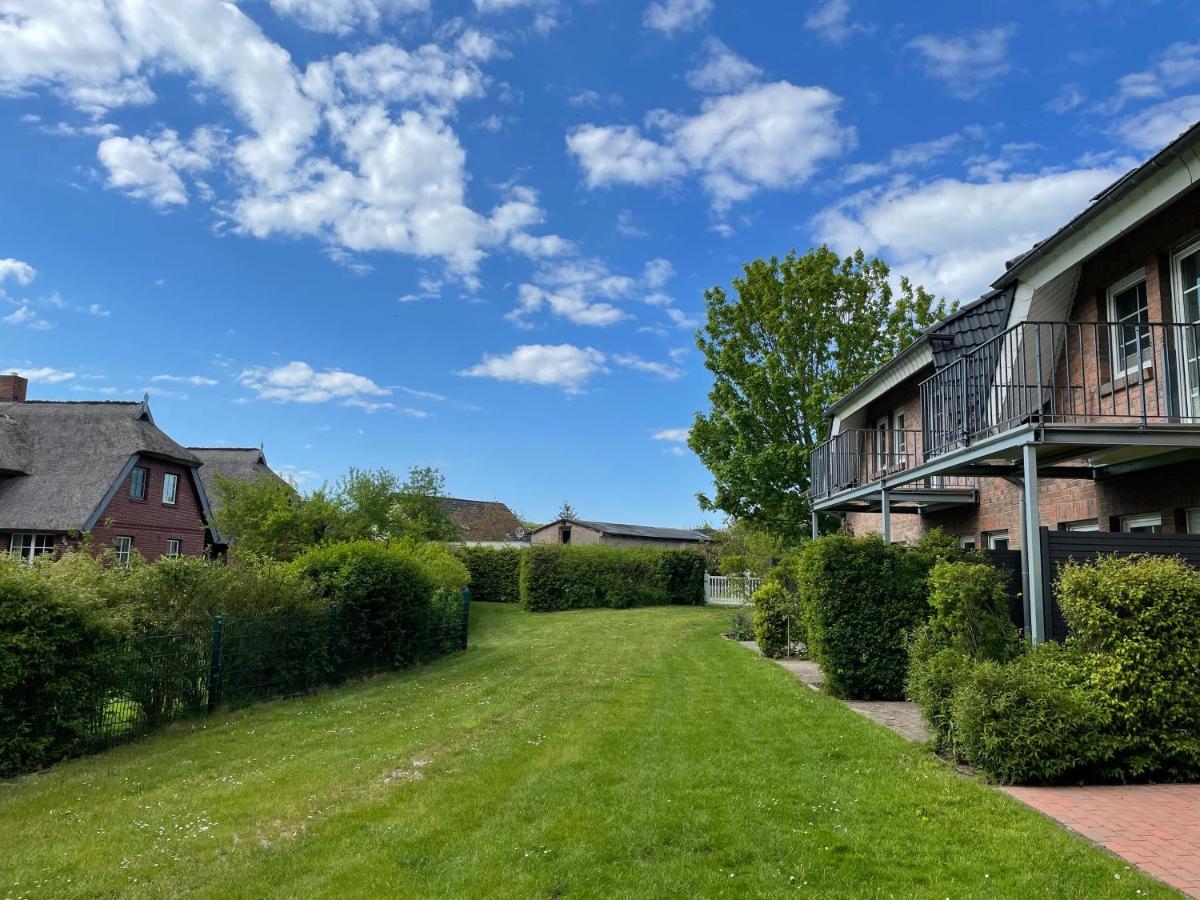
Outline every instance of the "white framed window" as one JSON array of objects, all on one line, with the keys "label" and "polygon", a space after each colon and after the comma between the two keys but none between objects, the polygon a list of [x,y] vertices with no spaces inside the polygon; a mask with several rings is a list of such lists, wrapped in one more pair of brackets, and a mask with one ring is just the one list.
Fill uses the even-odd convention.
[{"label": "white framed window", "polygon": [[1136,271],[1109,287],[1107,294],[1108,314],[1111,334],[1113,375],[1127,374],[1136,370],[1139,364],[1139,355],[1142,365],[1148,365],[1153,359],[1149,328],[1145,326],[1149,321],[1145,268]]},{"label": "white framed window", "polygon": [[139,466],[134,466],[131,472],[130,481],[130,498],[137,500],[145,500],[147,493],[148,477],[149,473],[147,468]]},{"label": "white framed window", "polygon": [[164,556],[168,558],[178,558],[181,554],[181,539],[168,539],[166,542],[166,548]]},{"label": "white framed window", "polygon": [[894,459],[894,467],[899,468],[907,468],[907,448],[906,415],[904,409],[897,409],[892,416],[892,452]]},{"label": "white framed window", "polygon": [[29,561],[39,556],[52,554],[54,552],[55,540],[54,535],[31,533],[15,533],[10,536],[10,555]]},{"label": "white framed window", "polygon": [[163,487],[163,504],[168,505],[175,505],[176,501],[178,485],[178,475],[170,473],[164,474]]},{"label": "white framed window", "polygon": [[115,556],[118,563],[123,564],[127,564],[131,556],[133,545],[133,541],[132,537],[126,536],[117,536],[114,541]]},{"label": "white framed window", "polygon": [[1200,534],[1200,507],[1192,508],[1186,510],[1186,523],[1188,534]]},{"label": "white framed window", "polygon": [[958,539],[961,548],[969,550],[973,550],[977,548],[977,541],[975,535],[971,534],[969,535],[960,535]]},{"label": "white framed window", "polygon": [[989,550],[1009,550],[1009,534],[1007,530],[1001,531],[990,532],[985,535],[986,545]]},{"label": "white framed window", "polygon": [[1124,516],[1121,520],[1121,531],[1129,533],[1162,533],[1162,518],[1160,513]]},{"label": "white framed window", "polygon": [[875,466],[877,472],[885,472],[889,467],[888,447],[889,443],[888,439],[890,422],[890,416],[884,416],[877,420],[874,436]]},{"label": "white framed window", "polygon": [[1066,523],[1065,530],[1069,532],[1099,532],[1099,521],[1094,519]]},{"label": "white framed window", "polygon": [[[1172,256],[1172,278],[1176,319],[1177,323],[1196,326],[1200,321],[1200,242],[1195,242]],[[1200,329],[1193,327],[1184,330],[1178,351],[1183,375],[1181,379],[1182,406],[1190,418],[1200,417],[1200,333]]]}]

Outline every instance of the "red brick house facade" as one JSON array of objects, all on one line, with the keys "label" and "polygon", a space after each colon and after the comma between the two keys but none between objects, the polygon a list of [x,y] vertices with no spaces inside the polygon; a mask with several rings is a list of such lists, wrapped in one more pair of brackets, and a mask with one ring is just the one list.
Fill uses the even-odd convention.
[{"label": "red brick house facade", "polygon": [[155,424],[148,403],[28,401],[26,380],[18,375],[0,376],[0,549],[26,558],[58,551],[85,534],[96,549],[113,548],[120,559],[136,552],[150,561],[165,556],[202,555],[215,540],[207,498],[198,471],[202,461],[163,432]]},{"label": "red brick house facade", "polygon": [[[851,532],[880,531],[890,540],[909,540],[937,526],[978,548],[1015,549],[1034,544],[1040,529],[1103,532],[1200,533],[1200,187],[1200,128],[1197,124],[1152,159],[1103,192],[1082,214],[1009,265],[988,293],[923,333],[913,344],[828,409],[831,439],[813,452],[811,497],[815,515],[837,513]],[[1036,552],[1025,556],[1030,594],[1043,590]],[[1029,597],[1030,610],[1041,609],[1041,597]]]}]

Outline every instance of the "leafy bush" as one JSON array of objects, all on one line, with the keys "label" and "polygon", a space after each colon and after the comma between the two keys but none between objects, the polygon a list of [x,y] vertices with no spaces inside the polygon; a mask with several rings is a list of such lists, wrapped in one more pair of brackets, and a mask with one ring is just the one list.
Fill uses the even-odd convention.
[{"label": "leafy bush", "polygon": [[522,556],[527,550],[514,547],[463,547],[460,552],[469,572],[472,599],[490,602],[515,603],[520,601],[520,569]]},{"label": "leafy bush", "polygon": [[470,574],[466,565],[448,545],[436,541],[409,545],[412,553],[424,568],[438,590],[458,595],[470,583]]},{"label": "leafy bush", "polygon": [[975,665],[975,661],[963,652],[940,643],[933,638],[927,625],[915,630],[908,643],[909,661],[905,685],[905,695],[919,706],[932,732],[934,747],[940,751],[961,756],[961,750],[956,739],[951,704],[954,691]]},{"label": "leafy bush", "polygon": [[1200,572],[1176,558],[1145,556],[1123,557],[1109,556],[1087,564],[1068,564],[1060,573],[1056,594],[1070,628],[1069,646],[1078,650],[1083,676],[1106,716],[1107,751],[1101,769],[1106,778],[1118,780],[1156,778],[1176,780],[1200,777]]},{"label": "leafy bush", "polygon": [[793,644],[804,640],[804,631],[800,607],[795,594],[788,592],[780,582],[768,579],[752,598],[754,609],[753,618],[755,638],[763,655],[773,659],[787,655],[789,648],[789,638]]},{"label": "leafy bush", "polygon": [[103,713],[107,691],[121,669],[125,625],[106,610],[92,598],[80,597],[60,585],[38,578],[35,572],[16,562],[0,558],[0,776],[40,768],[83,749]]},{"label": "leafy bush", "polygon": [[1054,644],[1046,644],[1007,664],[985,661],[968,670],[954,693],[951,703],[954,733],[963,757],[973,767],[1002,783],[1053,783],[1091,768],[1103,753],[1104,713],[1084,683],[1081,655]]},{"label": "leafy bush", "polygon": [[1008,614],[1008,600],[1004,573],[987,562],[939,561],[933,567],[928,577],[929,601],[932,611],[928,625],[931,637],[939,646],[952,648],[974,659],[988,659],[1001,662],[1013,657],[1019,651],[1019,635]]},{"label": "leafy bush", "polygon": [[730,630],[726,635],[734,640],[743,641],[756,639],[755,625],[752,616],[744,609],[739,609],[732,615]]},{"label": "leafy bush", "polygon": [[907,662],[905,635],[923,621],[928,613],[925,582],[929,558],[902,545],[887,545],[877,534],[858,538],[836,535],[810,541],[799,553],[796,569],[799,602],[802,608],[809,650],[824,672],[829,690],[837,696],[859,699],[896,699],[902,696]]},{"label": "leafy bush", "polygon": [[704,555],[696,550],[657,550],[649,548],[624,548],[599,545],[585,546],[535,545],[523,552],[520,575],[521,601],[528,610],[537,611],[606,607],[619,608],[677,603],[694,604],[703,602]]},{"label": "leafy bush", "polygon": [[312,583],[321,597],[336,604],[341,627],[331,650],[334,664],[342,674],[360,668],[403,665],[419,657],[422,643],[431,628],[431,600],[436,586],[425,565],[410,551],[398,545],[371,541],[364,541],[322,546],[309,550],[294,561],[295,570]]}]

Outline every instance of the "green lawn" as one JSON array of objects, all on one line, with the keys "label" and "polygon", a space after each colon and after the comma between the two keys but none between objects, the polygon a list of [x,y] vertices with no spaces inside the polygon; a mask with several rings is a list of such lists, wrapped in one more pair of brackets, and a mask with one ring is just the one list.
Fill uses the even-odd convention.
[{"label": "green lawn", "polygon": [[519,609],[475,604],[469,651],[425,668],[299,700],[277,702],[218,717],[0,787],[0,896],[211,896],[604,897],[1118,897],[1174,895],[1003,795],[960,777],[916,747],[797,683],[787,672],[718,637],[729,613],[696,607],[528,615]]}]

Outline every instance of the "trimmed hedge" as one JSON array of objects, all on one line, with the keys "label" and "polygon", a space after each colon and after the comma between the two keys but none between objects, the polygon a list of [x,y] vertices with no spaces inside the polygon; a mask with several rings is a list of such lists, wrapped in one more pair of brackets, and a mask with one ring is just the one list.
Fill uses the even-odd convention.
[{"label": "trimmed hedge", "polygon": [[686,549],[657,550],[649,548],[625,548],[600,545],[582,546],[534,545],[523,552],[520,570],[520,594],[522,604],[531,611],[550,611],[581,608],[619,608],[672,604],[702,604],[705,557],[701,551]]},{"label": "trimmed hedge", "polygon": [[1080,671],[1106,719],[1104,758],[1100,764],[1101,774],[1112,780],[1146,779],[1185,780],[1200,777],[1200,572],[1180,559],[1140,555],[1129,557],[1104,556],[1089,564],[1068,564],[1060,573],[1056,594],[1070,628],[1069,646],[1080,651]]},{"label": "trimmed hedge", "polygon": [[804,640],[804,632],[800,607],[794,594],[789,593],[780,582],[768,579],[760,589],[753,594],[752,601],[754,607],[753,620],[755,639],[762,654],[769,658],[780,658],[787,654],[789,637],[793,643]]},{"label": "trimmed hedge", "polygon": [[985,661],[967,669],[951,700],[950,707],[958,747],[968,763],[1000,783],[1053,783],[1089,769],[1102,751],[1103,712],[1084,682],[1081,660],[1077,654],[1054,643],[1042,645],[1008,664]]},{"label": "trimmed hedge", "polygon": [[878,534],[859,537],[835,535],[812,540],[799,552],[796,568],[799,601],[803,611],[809,651],[825,673],[827,689],[836,696],[854,699],[898,699],[902,697],[908,660],[904,636],[928,617],[925,582],[933,556],[902,545],[887,545]]},{"label": "trimmed hedge", "polygon": [[527,549],[512,547],[475,547],[467,546],[458,550],[469,572],[472,600],[491,602],[514,603],[520,602],[520,578],[521,560]]},{"label": "trimmed hedge", "polygon": [[123,639],[129,630],[96,602],[77,596],[57,585],[34,579],[20,563],[0,558],[0,777],[41,768],[87,748],[109,688],[122,664]]}]

